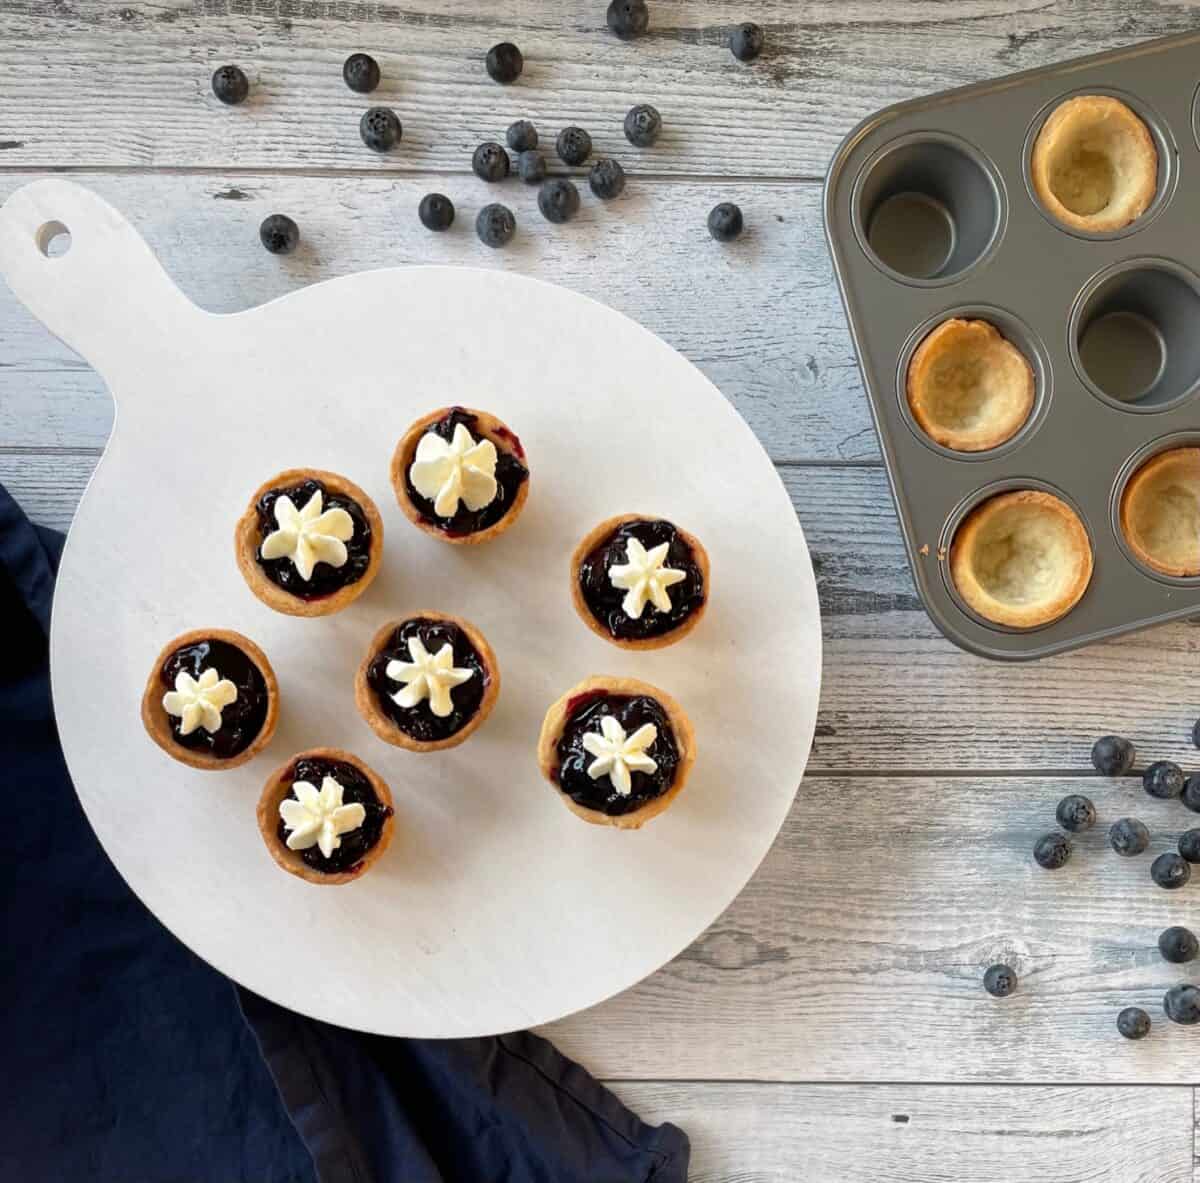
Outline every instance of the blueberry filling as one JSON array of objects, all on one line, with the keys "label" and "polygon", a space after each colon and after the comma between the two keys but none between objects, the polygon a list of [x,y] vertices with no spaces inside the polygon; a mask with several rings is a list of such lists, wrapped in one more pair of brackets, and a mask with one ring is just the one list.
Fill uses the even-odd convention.
[{"label": "blueberry filling", "polygon": [[[340,835],[341,843],[327,859],[316,845],[295,852],[312,869],[325,873],[337,873],[355,870],[380,839],[384,823],[393,813],[393,809],[381,802],[367,777],[352,764],[321,758],[304,758],[296,761],[284,776],[289,788],[287,798],[296,799],[291,785],[299,781],[306,781],[319,789],[325,776],[333,777],[343,788],[342,804],[363,804],[366,816],[361,826]],[[278,839],[285,847],[289,831],[281,818],[275,831]]]},{"label": "blueberry filling", "polygon": [[[296,485],[272,489],[263,494],[256,506],[259,536],[255,554],[256,560],[266,578],[287,592],[305,601],[323,599],[360,580],[367,571],[370,561],[372,530],[361,507],[349,497],[327,491],[321,482],[310,479]],[[318,561],[309,580],[302,579],[290,558],[263,559],[260,552],[263,540],[278,528],[273,507],[280,496],[287,495],[299,511],[317,491],[322,494],[322,512],[336,507],[345,510],[354,521],[354,532],[346,544],[347,560],[340,568]]]},{"label": "blueberry filling", "polygon": [[[592,550],[581,563],[578,578],[585,603],[595,619],[616,639],[638,640],[662,636],[681,626],[688,617],[703,605],[705,597],[704,579],[693,550],[672,523],[656,519],[631,521],[622,525]],[[648,550],[663,543],[669,544],[664,566],[685,572],[687,578],[669,588],[670,610],[664,613],[648,602],[638,618],[629,617],[622,606],[627,591],[613,585],[609,577],[610,567],[627,562],[628,539],[634,537]]]},{"label": "blueberry filling", "polygon": [[[648,696],[611,695],[600,690],[578,696],[568,704],[567,716],[556,749],[558,765],[555,777],[562,791],[580,806],[612,816],[620,816],[633,812],[667,792],[675,782],[680,753],[668,715],[658,700]],[[600,731],[600,719],[611,714],[629,736],[649,722],[657,728],[657,737],[645,751],[658,765],[653,773],[631,771],[632,788],[628,796],[619,795],[607,775],[593,779],[587,771],[595,758],[583,748],[584,735]]]},{"label": "blueberry filling", "polygon": [[[367,680],[374,692],[379,709],[407,735],[419,742],[435,742],[447,739],[458,733],[478,712],[491,679],[484,661],[464,631],[452,622],[422,618],[413,618],[404,622],[394,630],[368,667]],[[390,661],[410,662],[409,640],[418,638],[430,654],[436,654],[446,643],[452,646],[454,667],[473,670],[475,675],[451,691],[452,712],[441,718],[432,712],[428,698],[407,709],[397,704],[392,696],[403,688],[402,683],[387,677],[386,669]]]},{"label": "blueberry filling", "polygon": [[[406,457],[404,477],[407,494],[424,521],[451,536],[470,535],[490,528],[505,516],[517,498],[521,485],[528,479],[529,473],[522,461],[524,452],[518,438],[506,429],[499,429],[494,434],[505,447],[498,447],[495,474],[497,493],[493,501],[479,510],[473,511],[460,501],[453,516],[449,518],[440,517],[435,513],[433,501],[425,498],[418,493],[409,476],[413,456]],[[456,407],[425,429],[447,441],[451,441],[456,425],[463,424],[477,442],[481,437],[477,416],[461,407]]]},{"label": "blueberry filling", "polygon": [[221,709],[221,727],[214,733],[201,726],[186,735],[181,735],[182,718],[168,715],[173,740],[182,747],[225,759],[237,756],[248,748],[262,730],[268,712],[269,698],[265,680],[259,668],[241,648],[221,640],[202,640],[175,650],[162,665],[160,676],[165,692],[174,689],[177,676],[184,671],[197,681],[204,669],[215,668],[221,678],[231,681],[237,688],[237,699]]}]

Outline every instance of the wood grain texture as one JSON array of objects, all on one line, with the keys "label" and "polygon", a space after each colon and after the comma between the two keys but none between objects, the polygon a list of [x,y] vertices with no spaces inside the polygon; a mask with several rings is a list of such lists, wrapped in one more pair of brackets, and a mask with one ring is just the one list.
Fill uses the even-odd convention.
[{"label": "wood grain texture", "polygon": [[651,1122],[671,1120],[687,1129],[692,1142],[691,1183],[965,1183],[1193,1183],[1191,1112],[1191,1090],[1179,1088],[1006,1088],[872,1087],[623,1083],[614,1086],[620,1097]]}]

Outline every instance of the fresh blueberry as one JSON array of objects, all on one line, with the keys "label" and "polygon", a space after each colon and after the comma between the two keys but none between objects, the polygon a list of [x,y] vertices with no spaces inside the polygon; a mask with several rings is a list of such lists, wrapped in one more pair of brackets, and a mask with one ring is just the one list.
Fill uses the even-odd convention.
[{"label": "fresh blueberry", "polygon": [[1061,868],[1069,860],[1071,853],[1071,846],[1066,836],[1056,832],[1052,832],[1041,837],[1034,846],[1034,854],[1035,860],[1043,869],[1052,870]]},{"label": "fresh blueberry", "polygon": [[419,205],[418,212],[419,219],[426,228],[432,231],[443,231],[449,228],[454,221],[455,213],[454,205],[448,197],[438,193],[429,193],[423,197]]},{"label": "fresh blueberry", "polygon": [[384,152],[393,148],[402,139],[402,127],[400,121],[392,109],[382,107],[373,107],[364,112],[360,121],[360,136],[367,147],[377,152]]},{"label": "fresh blueberry", "polygon": [[1194,864],[1200,863],[1200,828],[1193,828],[1183,833],[1180,837],[1178,843],[1179,854],[1189,863]]},{"label": "fresh blueberry", "polygon": [[1200,720],[1199,720],[1193,725],[1192,734],[1193,742],[1196,747],[1200,748]]},{"label": "fresh blueberry", "polygon": [[273,254],[287,254],[292,252],[299,243],[300,235],[299,229],[294,219],[282,214],[272,214],[263,220],[260,226],[260,239],[264,247]]},{"label": "fresh blueberry", "polygon": [[1093,802],[1084,795],[1073,794],[1061,799],[1056,810],[1056,818],[1060,826],[1071,832],[1082,832],[1092,828],[1096,820],[1096,812]]},{"label": "fresh blueberry", "polygon": [[509,148],[513,151],[519,153],[537,148],[539,140],[536,128],[529,120],[519,120],[512,123],[508,128],[506,134],[506,141]]},{"label": "fresh blueberry", "polygon": [[1168,890],[1176,890],[1186,885],[1190,878],[1191,873],[1189,863],[1177,853],[1169,852],[1158,856],[1151,865],[1151,877],[1158,886]]},{"label": "fresh blueberry", "polygon": [[552,223],[564,223],[573,217],[579,209],[580,201],[578,190],[570,180],[565,178],[555,178],[543,182],[538,193],[538,206],[544,217]]},{"label": "fresh blueberry", "polygon": [[1119,736],[1110,735],[1097,739],[1092,749],[1092,763],[1098,772],[1106,776],[1119,776],[1128,773],[1132,768],[1136,758],[1136,749],[1132,742]]},{"label": "fresh blueberry", "polygon": [[514,82],[523,71],[523,57],[518,47],[509,42],[503,42],[492,47],[488,52],[486,58],[486,69],[491,78],[498,83],[507,84]]},{"label": "fresh blueberry", "polygon": [[479,212],[476,219],[476,232],[481,241],[490,247],[497,248],[505,246],[515,234],[516,222],[513,213],[502,204],[495,203],[484,206]]},{"label": "fresh blueberry", "polygon": [[662,122],[660,114],[656,108],[649,104],[640,104],[630,109],[624,120],[624,133],[629,142],[635,146],[644,148],[652,146],[658,138],[661,131]]},{"label": "fresh blueberry", "polygon": [[1110,844],[1119,855],[1130,857],[1138,855],[1145,851],[1150,841],[1149,831],[1143,823],[1133,818],[1122,818],[1113,824],[1109,831]]},{"label": "fresh blueberry", "polygon": [[1165,1015],[1173,1022],[1184,1025],[1194,1025],[1200,1022],[1200,988],[1190,984],[1180,984],[1169,989],[1165,994],[1163,1003]]},{"label": "fresh blueberry", "polygon": [[1151,1020],[1147,1012],[1137,1007],[1127,1007],[1120,1012],[1117,1019],[1117,1027],[1120,1034],[1125,1038],[1131,1040],[1141,1040],[1149,1034],[1151,1029]]},{"label": "fresh blueberry", "polygon": [[1178,765],[1170,761],[1158,761],[1147,767],[1143,774],[1143,786],[1146,792],[1153,797],[1161,799],[1177,798],[1181,795],[1185,778]]},{"label": "fresh blueberry", "polygon": [[528,150],[520,153],[518,160],[518,170],[521,180],[528,184],[538,184],[546,177],[546,164],[544,156],[536,150]]},{"label": "fresh blueberry", "polygon": [[743,229],[743,216],[739,207],[733,203],[725,202],[717,205],[709,213],[707,223],[710,235],[717,241],[726,242],[733,240],[741,234]]},{"label": "fresh blueberry", "polygon": [[211,86],[216,97],[224,104],[235,105],[242,103],[248,97],[249,87],[248,77],[238,65],[225,65],[217,69],[212,75]]},{"label": "fresh blueberry", "polygon": [[985,990],[991,995],[998,998],[1004,998],[1014,993],[1018,985],[1018,977],[1015,971],[1007,965],[1001,964],[994,964],[987,969],[984,975],[983,982]]},{"label": "fresh blueberry", "polygon": [[1193,774],[1186,779],[1182,795],[1182,801],[1186,808],[1200,814],[1200,774]]},{"label": "fresh blueberry", "polygon": [[556,143],[557,154],[564,163],[574,166],[582,165],[592,152],[592,141],[588,132],[580,127],[570,126],[559,132]]},{"label": "fresh blueberry", "polygon": [[472,156],[472,168],[476,176],[488,182],[496,182],[508,177],[510,170],[510,159],[505,149],[496,142],[486,142],[479,145]]},{"label": "fresh blueberry", "polygon": [[343,77],[346,84],[351,90],[360,93],[370,93],[378,87],[381,77],[379,65],[373,57],[364,53],[354,53],[347,58],[343,66]]},{"label": "fresh blueberry", "polygon": [[1200,952],[1200,943],[1194,933],[1182,926],[1173,926],[1163,930],[1158,939],[1158,947],[1162,957],[1168,962],[1175,964],[1183,964],[1194,960]]},{"label": "fresh blueberry", "polygon": [[607,10],[606,18],[608,27],[615,35],[624,41],[640,35],[646,31],[649,21],[649,13],[645,0],[611,0]]},{"label": "fresh blueberry", "polygon": [[764,37],[763,31],[760,26],[751,22],[746,22],[735,27],[731,35],[729,45],[731,52],[739,61],[747,62],[756,59],[763,49]]},{"label": "fresh blueberry", "polygon": [[595,196],[603,200],[610,200],[620,195],[624,189],[626,180],[624,170],[617,160],[609,158],[603,158],[594,163],[589,172],[589,185]]}]

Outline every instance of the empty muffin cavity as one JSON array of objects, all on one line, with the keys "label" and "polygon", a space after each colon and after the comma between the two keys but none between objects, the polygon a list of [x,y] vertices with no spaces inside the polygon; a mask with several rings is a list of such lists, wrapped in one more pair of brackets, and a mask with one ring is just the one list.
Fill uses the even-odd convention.
[{"label": "empty muffin cavity", "polygon": [[1200,446],[1174,448],[1157,453],[1139,467],[1125,485],[1120,498],[1120,526],[1127,545],[1137,560],[1159,574],[1182,578],[1200,576]]}]

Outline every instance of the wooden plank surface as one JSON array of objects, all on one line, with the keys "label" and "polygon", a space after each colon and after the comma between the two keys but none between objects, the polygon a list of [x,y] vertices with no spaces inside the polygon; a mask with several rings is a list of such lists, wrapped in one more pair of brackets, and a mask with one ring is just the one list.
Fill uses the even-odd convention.
[{"label": "wooden plank surface", "polygon": [[688,1130],[692,1143],[692,1183],[995,1183],[1193,1183],[1191,1090],[1178,1088],[923,1088],[696,1084],[682,1083],[615,1084],[618,1094],[650,1121],[674,1120]]}]

